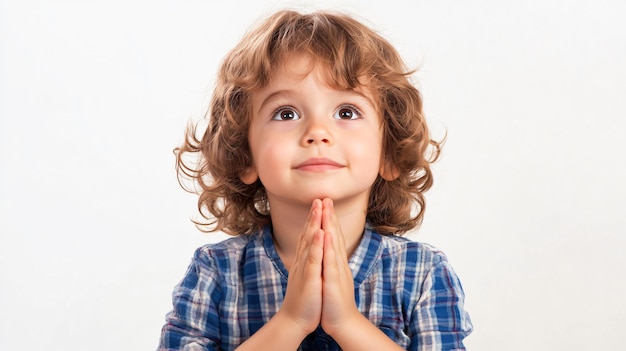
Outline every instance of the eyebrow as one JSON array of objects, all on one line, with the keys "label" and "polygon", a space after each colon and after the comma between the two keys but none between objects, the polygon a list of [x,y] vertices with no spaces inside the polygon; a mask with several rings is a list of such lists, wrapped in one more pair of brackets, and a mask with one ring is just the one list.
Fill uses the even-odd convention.
[{"label": "eyebrow", "polygon": [[271,102],[273,100],[283,95],[289,94],[290,90],[286,89],[282,89],[272,93],[263,100],[258,109],[255,113],[259,113],[262,109],[263,111],[264,106]]},{"label": "eyebrow", "polygon": [[[279,97],[283,95],[287,95],[293,90],[287,89],[282,89],[274,92],[269,95],[265,98],[264,98],[259,107],[256,113],[259,113],[266,105]],[[363,93],[357,90],[351,89],[340,90],[340,92],[344,93],[357,95],[365,100],[375,108],[376,108],[376,105],[372,99]]]}]

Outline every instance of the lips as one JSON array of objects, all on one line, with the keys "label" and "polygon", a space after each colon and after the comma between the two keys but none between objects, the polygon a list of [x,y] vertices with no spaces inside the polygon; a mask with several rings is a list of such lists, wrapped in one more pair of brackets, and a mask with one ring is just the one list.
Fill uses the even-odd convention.
[{"label": "lips", "polygon": [[338,169],[345,166],[332,160],[324,157],[320,158],[316,157],[317,158],[310,158],[294,167],[295,169],[303,171],[322,171]]}]

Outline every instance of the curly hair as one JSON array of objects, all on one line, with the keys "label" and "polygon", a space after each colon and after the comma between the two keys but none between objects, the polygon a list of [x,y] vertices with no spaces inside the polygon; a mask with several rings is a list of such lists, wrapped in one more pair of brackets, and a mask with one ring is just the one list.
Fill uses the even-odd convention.
[{"label": "curly hair", "polygon": [[[421,94],[408,79],[415,72],[407,70],[398,53],[388,41],[368,27],[351,17],[340,13],[318,12],[304,14],[285,10],[274,14],[246,33],[238,45],[225,56],[218,73],[212,97],[206,116],[209,123],[200,138],[198,132],[199,124],[188,126],[183,145],[175,149],[178,181],[185,190],[199,194],[198,209],[204,220],[195,222],[199,229],[207,232],[220,231],[233,235],[250,234],[271,222],[266,192],[260,180],[249,185],[242,182],[240,177],[253,162],[248,142],[248,131],[251,115],[251,93],[267,85],[271,75],[286,56],[292,53],[304,53],[324,64],[329,86],[346,89],[366,88],[373,93],[378,113],[382,116],[384,165],[393,171],[396,179],[384,179],[379,174],[371,189],[366,218],[372,228],[382,234],[400,235],[421,225],[425,208],[424,192],[432,186],[433,180],[430,164],[438,158],[442,143],[431,139],[423,114]],[[193,181],[194,187],[183,184],[185,179]],[[188,158],[196,154],[198,159]]]}]

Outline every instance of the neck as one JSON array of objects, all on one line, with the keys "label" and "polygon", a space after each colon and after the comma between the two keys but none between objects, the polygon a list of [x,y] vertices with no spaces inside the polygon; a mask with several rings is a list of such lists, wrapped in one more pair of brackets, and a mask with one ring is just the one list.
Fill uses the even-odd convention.
[{"label": "neck", "polygon": [[[310,205],[300,205],[292,203],[286,203],[279,201],[272,202],[270,198],[270,203],[274,242],[278,253],[285,266],[289,270],[295,257],[297,244],[306,222],[310,209]],[[367,206],[367,198],[366,201],[349,201],[345,200],[334,203],[335,212],[340,223],[345,240],[348,257],[352,254],[360,242],[365,226]]]}]

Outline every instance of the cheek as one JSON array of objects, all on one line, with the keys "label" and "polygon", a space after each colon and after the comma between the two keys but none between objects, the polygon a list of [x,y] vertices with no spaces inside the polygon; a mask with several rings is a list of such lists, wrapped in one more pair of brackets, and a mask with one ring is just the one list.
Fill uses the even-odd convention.
[{"label": "cheek", "polygon": [[374,147],[370,145],[370,147],[367,152],[363,152],[361,156],[362,161],[364,164],[364,169],[366,169],[368,174],[370,174],[374,177],[379,173],[381,166],[381,160],[382,160],[380,147]]},{"label": "cheek", "polygon": [[265,178],[266,175],[274,174],[276,172],[289,166],[291,158],[290,157],[290,148],[285,143],[285,142],[276,138],[268,137],[265,141],[257,144],[253,155],[256,167],[261,178]]},{"label": "cheek", "polygon": [[380,134],[371,132],[367,135],[363,135],[352,139],[352,146],[351,148],[353,157],[360,160],[368,162],[373,168],[377,168],[379,166],[382,154],[382,138]]}]

